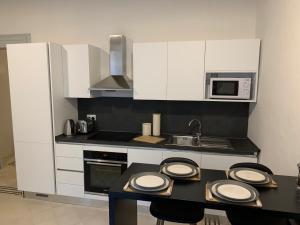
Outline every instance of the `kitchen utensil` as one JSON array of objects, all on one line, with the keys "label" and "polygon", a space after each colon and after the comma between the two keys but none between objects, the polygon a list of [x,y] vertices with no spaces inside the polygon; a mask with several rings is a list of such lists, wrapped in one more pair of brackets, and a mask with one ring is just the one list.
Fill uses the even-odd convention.
[{"label": "kitchen utensil", "polygon": [[143,136],[151,136],[151,123],[143,123],[142,126],[142,132]]},{"label": "kitchen utensil", "polygon": [[249,184],[258,185],[269,184],[272,179],[269,174],[266,173],[262,171],[250,168],[233,168],[235,169],[230,169],[228,172],[229,177],[235,180],[248,183]]},{"label": "kitchen utensil", "polygon": [[198,174],[199,173],[197,169],[197,168],[192,165],[185,163],[176,162],[172,163],[168,163],[162,166],[161,172],[171,177],[176,178],[187,178],[192,177]]},{"label": "kitchen utensil", "polygon": [[160,136],[160,132],[161,118],[161,114],[159,113],[154,113],[153,116],[153,136]]},{"label": "kitchen utensil", "polygon": [[134,138],[134,141],[144,142],[154,144],[156,144],[165,140],[165,138],[158,137],[148,136],[141,136]]},{"label": "kitchen utensil", "polygon": [[155,192],[164,190],[169,187],[171,180],[166,176],[162,174],[154,172],[142,172],[144,173],[140,173],[136,174],[130,178],[129,183],[131,187],[137,190],[149,192]]},{"label": "kitchen utensil", "polygon": [[74,120],[70,119],[66,120],[64,127],[64,132],[63,132],[65,136],[72,136],[76,135],[76,131],[75,124]]},{"label": "kitchen utensil", "polygon": [[219,180],[221,181],[216,181],[211,184],[211,188],[210,188],[213,195],[222,200],[233,202],[237,202],[244,203],[255,201],[258,198],[259,194],[255,188],[247,184],[241,182],[229,180]]},{"label": "kitchen utensil", "polygon": [[94,129],[94,121],[89,119],[85,119],[87,120],[80,120],[77,122],[77,126],[78,132],[82,134],[86,134],[92,132]]}]

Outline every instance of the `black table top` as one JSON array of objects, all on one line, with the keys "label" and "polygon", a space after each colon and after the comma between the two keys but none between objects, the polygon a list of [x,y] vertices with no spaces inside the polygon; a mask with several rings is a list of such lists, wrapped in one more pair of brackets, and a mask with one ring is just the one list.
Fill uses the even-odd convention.
[{"label": "black table top", "polygon": [[[159,172],[160,165],[142,164],[135,163],[130,166],[116,183],[111,187],[109,195],[110,198],[121,198],[141,200],[148,201],[165,199],[179,201],[195,202],[201,204],[207,208],[225,210],[246,207],[244,206],[221,203],[208,203],[205,199],[205,189],[206,183],[222,179],[226,179],[225,171],[215,170],[201,169],[201,182],[175,182],[171,196],[167,197],[157,196],[145,194],[124,192],[123,188],[131,176],[140,172],[152,172],[154,171]],[[296,181],[296,177],[280,176],[275,175],[273,178],[277,182],[279,187],[275,189],[258,189],[263,207],[258,209],[256,208],[249,208],[249,210],[262,210],[266,213],[269,213],[275,216],[281,216],[293,218],[300,218],[300,193],[297,196]]]}]

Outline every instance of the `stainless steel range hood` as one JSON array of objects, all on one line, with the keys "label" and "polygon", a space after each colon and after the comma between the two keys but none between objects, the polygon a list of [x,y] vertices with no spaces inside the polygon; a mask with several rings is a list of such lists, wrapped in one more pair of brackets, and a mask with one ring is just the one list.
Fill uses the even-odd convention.
[{"label": "stainless steel range hood", "polygon": [[132,80],[129,79],[126,74],[127,73],[126,46],[126,37],[122,35],[110,35],[110,41],[109,62],[110,76],[102,80],[89,89],[92,91],[132,91]]}]

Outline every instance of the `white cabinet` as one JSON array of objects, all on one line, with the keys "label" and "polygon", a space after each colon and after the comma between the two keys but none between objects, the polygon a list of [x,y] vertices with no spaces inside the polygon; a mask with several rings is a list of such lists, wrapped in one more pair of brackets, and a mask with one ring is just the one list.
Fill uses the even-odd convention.
[{"label": "white cabinet", "polygon": [[84,172],[83,157],[83,146],[74,144],[56,144],[55,147],[56,172],[56,190],[58,195],[61,195],[75,197],[79,197],[84,198],[84,175],[83,170]]},{"label": "white cabinet", "polygon": [[161,149],[139,149],[129,148],[128,151],[128,166],[129,166],[133,163],[142,163],[153,164],[157,164],[157,165],[161,163],[163,156],[163,150]]},{"label": "white cabinet", "polygon": [[100,81],[103,69],[101,67],[105,64],[101,64],[104,56],[103,51],[99,48],[86,44],[82,44],[80,45],[64,45],[65,50],[66,48],[68,59],[68,72],[65,78],[65,97],[74,98],[89,98],[93,96],[91,96],[89,88],[95,84]]},{"label": "white cabinet", "polygon": [[161,43],[135,43],[133,46],[133,79],[134,99],[151,100],[166,100],[167,84],[167,42]]},{"label": "white cabinet", "polygon": [[167,100],[180,100],[195,101],[199,101],[203,100],[204,92],[204,67],[205,45],[205,41],[192,41],[190,42],[168,42],[168,71],[167,94]]},{"label": "white cabinet", "polygon": [[247,39],[243,40],[210,40],[206,41],[206,45],[205,66],[206,73],[211,72],[257,72],[258,70],[259,63],[260,43],[260,39]]},{"label": "white cabinet", "polygon": [[24,44],[17,44],[7,45],[8,64],[12,115],[13,128],[16,163],[18,190],[50,194],[55,194],[55,188],[54,161],[53,152],[54,136],[62,133],[63,129],[63,124],[66,118],[72,118],[76,119],[77,107],[75,103],[65,99],[63,95],[63,80],[65,73],[66,52],[61,45],[50,43],[29,43]]},{"label": "white cabinet", "polygon": [[163,160],[168,158],[175,157],[181,157],[190,159],[194,161],[201,167],[201,161],[202,157],[201,153],[197,152],[191,152],[179,150],[178,151],[174,150],[167,150],[163,152]]},{"label": "white cabinet", "polygon": [[50,194],[55,194],[55,185],[54,166],[53,151],[52,144],[48,143],[41,143],[27,142],[15,141],[14,143],[16,163],[17,181],[18,189],[24,191],[43,193]]},{"label": "white cabinet", "polygon": [[207,169],[212,169],[227,170],[234,164],[244,162],[250,162],[257,163],[257,158],[253,156],[245,156],[227,155],[215,154],[211,153],[211,154],[206,153],[202,153],[202,163],[201,167]]},{"label": "white cabinet", "polygon": [[133,47],[133,65],[134,87],[134,99],[153,100],[189,100],[198,101],[203,100],[204,90],[204,65],[205,45],[205,41],[197,41],[193,42],[171,42],[149,43],[135,43]]},{"label": "white cabinet", "polygon": [[57,194],[60,195],[66,196],[75,197],[83,198],[84,196],[84,186],[75,185],[69,184],[63,184],[59,183],[58,185],[57,183]]},{"label": "white cabinet", "polygon": [[14,141],[17,142],[22,141],[27,142],[50,143],[52,142],[52,125],[50,95],[50,81],[48,55],[48,47],[46,43],[39,43],[35,44],[26,44],[8,45],[7,49],[9,74],[10,91],[12,112],[13,125]]}]

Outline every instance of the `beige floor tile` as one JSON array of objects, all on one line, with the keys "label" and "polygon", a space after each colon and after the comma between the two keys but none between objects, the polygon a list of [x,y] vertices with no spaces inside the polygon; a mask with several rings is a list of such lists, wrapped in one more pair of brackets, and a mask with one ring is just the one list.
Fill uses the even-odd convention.
[{"label": "beige floor tile", "polygon": [[[29,199],[25,199],[19,196],[0,194],[0,225],[109,225],[109,214],[108,207],[104,207],[98,208],[74,205],[58,203]],[[152,217],[148,210],[143,209],[138,212],[138,225],[156,225],[156,218]],[[228,221],[225,218],[221,218],[222,225],[229,225]],[[176,223],[165,222],[165,225],[175,225]],[[204,219],[203,222],[197,224],[199,225],[204,225]]]}]

